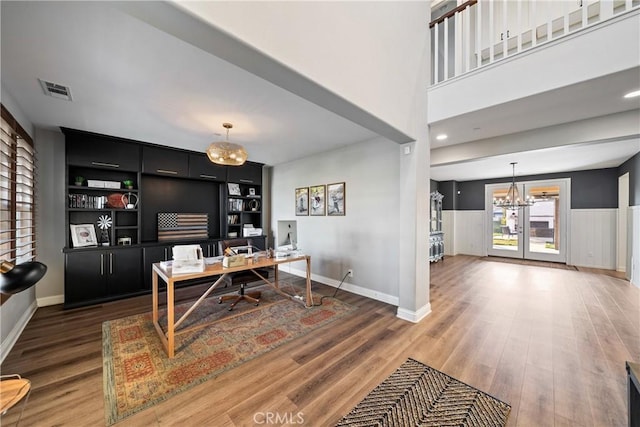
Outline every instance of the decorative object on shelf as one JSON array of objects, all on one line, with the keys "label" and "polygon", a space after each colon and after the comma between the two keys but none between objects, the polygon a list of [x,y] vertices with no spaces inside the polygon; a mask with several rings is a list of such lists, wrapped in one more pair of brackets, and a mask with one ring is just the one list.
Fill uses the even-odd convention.
[{"label": "decorative object on shelf", "polygon": [[206,151],[207,155],[212,162],[218,164],[223,165],[238,166],[244,164],[248,156],[246,150],[240,145],[229,142],[229,130],[234,126],[230,123],[223,123],[223,126],[226,130],[226,137],[225,141],[216,142],[211,144]]},{"label": "decorative object on shelf", "polygon": [[256,189],[252,187],[250,188],[249,188],[248,192],[248,196],[251,197],[255,197],[256,195]]},{"label": "decorative object on shelf", "polygon": [[258,211],[260,207],[260,201],[256,200],[258,199],[252,199],[254,200],[250,200],[248,204],[251,211]]},{"label": "decorative object on shelf", "polygon": [[295,188],[295,212],[297,216],[305,216],[309,214],[309,187],[304,187],[302,188]]},{"label": "decorative object on shelf", "polygon": [[101,188],[120,189],[122,184],[118,181],[114,181],[94,180],[89,180],[87,181],[87,185],[88,187],[97,188]]},{"label": "decorative object on shelf", "polygon": [[131,237],[119,237],[117,243],[118,241],[118,245],[131,245]]},{"label": "decorative object on shelf", "polygon": [[133,189],[134,187],[134,182],[131,180],[128,179],[123,181],[123,185],[124,185],[126,189]]},{"label": "decorative object on shelf", "polygon": [[137,194],[129,192],[127,193],[122,195],[122,202],[125,208],[128,209],[136,209],[138,204],[138,198]]},{"label": "decorative object on shelf", "polygon": [[316,186],[310,186],[310,215],[315,216],[325,216],[325,199],[326,189],[325,185],[320,185]]},{"label": "decorative object on shelf", "polygon": [[208,213],[158,213],[158,241],[172,241],[183,240],[208,239]]},{"label": "decorative object on shelf", "polygon": [[83,176],[77,176],[74,178],[74,182],[76,186],[80,186],[84,185],[85,179]]},{"label": "decorative object on shelf", "polygon": [[236,196],[241,196],[241,194],[240,185],[236,183],[228,183],[228,189],[229,195]]},{"label": "decorative object on shelf", "polygon": [[[534,197],[527,195],[525,199],[521,198],[515,179],[515,166],[518,162],[511,162],[512,168],[512,183],[504,197],[494,198],[493,203],[496,206],[501,207],[507,209],[517,209],[521,207],[532,206],[535,202]],[[523,186],[523,192],[524,190],[524,184]]]},{"label": "decorative object on shelf", "polygon": [[346,184],[343,182],[339,183],[329,184],[327,186],[327,216],[343,216],[346,214],[345,209],[346,203],[345,205],[346,195],[345,193],[346,189]]},{"label": "decorative object on shelf", "polygon": [[95,228],[93,224],[70,224],[71,235],[73,247],[78,247],[97,246],[98,244],[96,236]]},{"label": "decorative object on shelf", "polygon": [[98,226],[101,230],[100,237],[100,246],[110,246],[110,241],[108,229],[112,226],[112,218],[107,215],[103,215],[98,218],[98,223],[97,221]]},{"label": "decorative object on shelf", "polygon": [[128,204],[128,200],[124,194],[120,193],[112,193],[107,196],[107,207],[117,209],[124,209],[127,204]]}]

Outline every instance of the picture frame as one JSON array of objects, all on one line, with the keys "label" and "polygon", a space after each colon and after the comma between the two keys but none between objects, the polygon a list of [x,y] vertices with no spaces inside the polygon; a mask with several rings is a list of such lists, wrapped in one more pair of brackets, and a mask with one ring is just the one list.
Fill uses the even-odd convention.
[{"label": "picture frame", "polygon": [[228,189],[229,195],[234,196],[241,196],[240,184],[236,183],[228,183]]},{"label": "picture frame", "polygon": [[70,228],[72,240],[72,244],[74,248],[78,247],[97,246],[98,244],[94,224],[70,224]]},{"label": "picture frame", "polygon": [[296,216],[305,216],[309,215],[309,187],[304,187],[300,188],[295,188],[295,212]]},{"label": "picture frame", "polygon": [[346,186],[345,182],[338,182],[340,183],[327,184],[326,198],[327,212],[328,216],[346,216]]},{"label": "picture frame", "polygon": [[316,186],[311,186],[309,194],[310,200],[310,216],[325,216],[325,211],[326,185],[318,185]]},{"label": "picture frame", "polygon": [[249,196],[256,196],[256,189],[254,187],[250,187],[252,188],[249,188],[248,193]]}]

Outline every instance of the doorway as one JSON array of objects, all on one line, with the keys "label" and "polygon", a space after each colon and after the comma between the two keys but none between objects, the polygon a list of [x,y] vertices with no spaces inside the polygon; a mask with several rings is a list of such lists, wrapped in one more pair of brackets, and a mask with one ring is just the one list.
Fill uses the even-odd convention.
[{"label": "doorway", "polygon": [[514,209],[509,209],[493,205],[493,200],[505,196],[511,184],[489,184],[485,186],[485,194],[487,218],[486,248],[487,255],[545,261],[566,263],[567,256],[569,221],[570,179],[565,179],[522,182],[516,184],[520,193],[531,197],[534,201],[533,205]]}]

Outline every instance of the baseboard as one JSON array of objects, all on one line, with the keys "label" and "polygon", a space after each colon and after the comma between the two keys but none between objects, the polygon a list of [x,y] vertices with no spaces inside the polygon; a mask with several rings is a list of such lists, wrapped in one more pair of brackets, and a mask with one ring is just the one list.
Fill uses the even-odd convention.
[{"label": "baseboard", "polygon": [[431,313],[431,308],[429,303],[415,311],[413,311],[398,307],[396,316],[401,319],[411,322],[416,323],[420,322],[424,318]]},{"label": "baseboard", "polygon": [[38,307],[37,302],[33,301],[31,305],[27,309],[18,320],[10,332],[0,346],[0,364],[3,363],[5,358],[9,353],[13,347]]},{"label": "baseboard", "polygon": [[39,298],[36,298],[38,308],[39,307],[43,307],[62,304],[64,303],[64,295],[56,295],[52,296]]},{"label": "baseboard", "polygon": [[[356,285],[350,283],[344,282],[340,288],[358,295],[396,306],[400,303],[398,297],[369,289]],[[337,288],[341,282],[336,280],[312,273],[310,278],[314,281]],[[306,271],[292,268],[287,270],[287,272],[300,277],[306,277]]]}]

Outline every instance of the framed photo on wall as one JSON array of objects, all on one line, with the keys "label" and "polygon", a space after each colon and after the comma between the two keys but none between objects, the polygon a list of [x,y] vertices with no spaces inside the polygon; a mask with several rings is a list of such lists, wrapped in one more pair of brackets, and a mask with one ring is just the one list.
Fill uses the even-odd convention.
[{"label": "framed photo on wall", "polygon": [[77,247],[96,246],[98,245],[94,224],[70,224],[71,235],[73,247]]},{"label": "framed photo on wall", "polygon": [[327,216],[343,216],[347,213],[345,212],[346,202],[346,186],[344,182],[339,183],[329,184],[327,186]]},{"label": "framed photo on wall", "polygon": [[310,215],[315,216],[325,216],[325,193],[326,189],[325,185],[320,185],[316,186],[310,186]]},{"label": "framed photo on wall", "polygon": [[299,188],[295,189],[295,212],[297,216],[305,216],[309,215],[309,187]]}]

